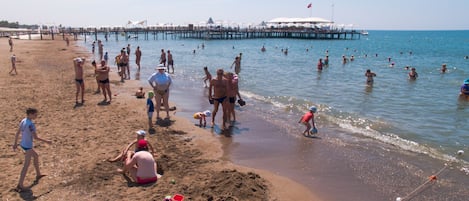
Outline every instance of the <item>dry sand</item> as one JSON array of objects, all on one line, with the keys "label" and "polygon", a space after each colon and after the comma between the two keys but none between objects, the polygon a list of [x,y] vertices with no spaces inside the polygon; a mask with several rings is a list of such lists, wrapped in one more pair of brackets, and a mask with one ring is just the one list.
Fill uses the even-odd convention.
[{"label": "dry sand", "polygon": [[[0,171],[0,200],[162,200],[166,195],[183,194],[186,200],[319,200],[304,187],[288,179],[266,171],[237,166],[224,159],[220,141],[207,131],[194,126],[189,120],[176,116],[177,110],[172,112],[171,123],[156,127],[156,132],[147,136],[157,152],[158,172],[164,176],[155,184],[140,186],[129,183],[122,174],[118,174],[115,170],[121,166],[120,162],[110,163],[105,160],[118,154],[121,149],[135,138],[135,130],[147,129],[144,99],[137,99],[132,95],[138,86],[138,81],[127,81],[123,84],[119,82],[116,72],[111,72],[111,88],[114,95],[111,105],[97,105],[104,97],[100,94],[93,94],[96,86],[90,61],[85,62],[85,105],[75,108],[75,86],[72,59],[78,56],[86,57],[90,54],[71,42],[70,48],[58,36],[55,41],[49,40],[15,40],[14,52],[17,57],[18,75],[9,75],[11,55],[6,38],[0,39],[0,85],[1,89],[0,122],[3,133],[0,137],[1,156]],[[37,183],[33,184],[35,175],[33,166],[30,166],[25,182],[25,186],[31,186],[31,190],[19,193],[14,191],[25,156],[20,150],[13,152],[12,145],[19,122],[25,117],[26,107],[36,107],[39,111],[39,116],[35,121],[39,136],[54,141],[51,146],[36,140],[34,149],[40,154],[40,166],[43,174],[48,174]]]}]

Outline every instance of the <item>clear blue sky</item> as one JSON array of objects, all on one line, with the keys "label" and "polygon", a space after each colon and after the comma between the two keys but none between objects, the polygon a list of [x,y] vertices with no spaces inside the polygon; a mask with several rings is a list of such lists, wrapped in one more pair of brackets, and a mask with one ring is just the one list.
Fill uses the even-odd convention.
[{"label": "clear blue sky", "polygon": [[[211,17],[215,20],[221,20],[240,23],[249,23],[256,24],[278,17],[307,17],[311,16],[331,19],[332,15],[336,24],[353,24],[356,29],[383,30],[447,30],[458,29],[469,30],[469,0],[320,0],[309,1],[301,0],[155,0],[24,0],[9,0],[1,3],[3,9],[0,15],[0,20],[17,21],[23,24],[50,24],[76,26],[124,26],[128,20],[147,20],[149,25],[165,23],[181,24],[198,23]],[[308,3],[312,3],[312,9],[307,8]]]}]

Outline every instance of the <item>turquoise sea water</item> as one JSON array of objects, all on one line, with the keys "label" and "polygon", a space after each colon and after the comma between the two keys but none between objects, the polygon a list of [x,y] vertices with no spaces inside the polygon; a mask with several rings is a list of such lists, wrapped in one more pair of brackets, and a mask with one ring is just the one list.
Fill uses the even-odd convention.
[{"label": "turquoise sea water", "polygon": [[[468,167],[469,155],[454,156],[459,149],[469,153],[469,101],[458,99],[459,89],[464,79],[469,78],[469,59],[464,58],[469,52],[469,31],[369,31],[369,36],[362,36],[360,40],[333,40],[254,39],[248,40],[212,40],[208,41],[172,38],[172,35],[159,35],[157,40],[143,40],[143,34],[136,40],[126,40],[121,35],[118,42],[113,35],[104,44],[112,59],[121,49],[131,43],[132,48],[131,61],[133,72],[131,78],[135,78],[134,50],[137,46],[141,47],[143,54],[140,77],[145,87],[146,79],[153,71],[158,61],[161,49],[171,49],[175,62],[175,69],[173,91],[179,88],[196,89],[203,87],[203,67],[207,66],[214,77],[216,68],[229,69],[236,55],[243,53],[240,77],[240,88],[242,96],[247,100],[250,109],[242,112],[248,112],[266,119],[274,124],[281,124],[293,135],[298,135],[304,128],[295,123],[311,104],[319,107],[316,119],[320,129],[339,129],[349,134],[334,137],[340,138],[346,143],[354,143],[358,140],[369,140],[391,144],[398,149],[424,154],[439,160],[455,160],[463,167]],[[330,65],[321,72],[316,71],[317,60],[326,56],[326,49],[329,53]],[[366,85],[364,74],[368,68],[377,74],[373,87]],[[408,81],[405,66],[415,67],[419,75],[418,80]],[[354,54],[355,61],[344,64],[340,63],[342,55],[349,57]],[[443,63],[447,64],[448,71],[444,74],[440,73],[440,68]],[[85,44],[91,50],[91,36]],[[200,111],[211,108],[207,101],[206,107],[201,106]],[[389,57],[395,63],[394,67],[390,67]],[[288,55],[283,54],[282,49],[288,48]],[[263,44],[266,48],[265,52],[259,51]],[[99,39],[104,40],[104,36],[98,35]],[[202,50],[202,43],[206,46]]]}]

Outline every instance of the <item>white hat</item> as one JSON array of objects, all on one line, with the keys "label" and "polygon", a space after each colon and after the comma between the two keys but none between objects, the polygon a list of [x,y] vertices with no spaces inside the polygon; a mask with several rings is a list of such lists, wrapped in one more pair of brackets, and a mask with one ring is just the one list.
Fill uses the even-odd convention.
[{"label": "white hat", "polygon": [[210,117],[211,116],[211,112],[208,110],[207,110],[202,113],[204,113],[206,117]]},{"label": "white hat", "polygon": [[143,130],[139,130],[135,132],[139,135],[144,136],[146,135],[146,132]]},{"label": "white hat", "polygon": [[161,70],[159,69],[165,70],[166,68],[163,64],[159,64],[158,66],[157,64],[156,70]]},{"label": "white hat", "polygon": [[77,58],[74,60],[78,63],[82,63],[82,59],[81,58]]}]

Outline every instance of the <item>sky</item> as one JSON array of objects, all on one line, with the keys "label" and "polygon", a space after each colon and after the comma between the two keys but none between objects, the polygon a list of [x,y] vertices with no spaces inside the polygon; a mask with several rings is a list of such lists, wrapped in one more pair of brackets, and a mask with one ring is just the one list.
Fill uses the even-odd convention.
[{"label": "sky", "polygon": [[[216,21],[255,25],[279,17],[319,17],[333,21],[337,24],[353,25],[354,29],[379,30],[469,30],[469,0],[309,0],[174,0],[11,0],[1,2],[3,8],[0,14],[0,20],[5,20],[22,24],[34,24],[57,25],[80,27],[123,26],[130,20],[134,21],[147,20],[147,25],[168,24],[183,25],[204,23],[211,17]],[[312,4],[311,8],[307,8],[308,3]]]}]

